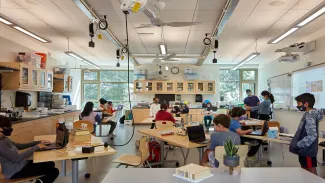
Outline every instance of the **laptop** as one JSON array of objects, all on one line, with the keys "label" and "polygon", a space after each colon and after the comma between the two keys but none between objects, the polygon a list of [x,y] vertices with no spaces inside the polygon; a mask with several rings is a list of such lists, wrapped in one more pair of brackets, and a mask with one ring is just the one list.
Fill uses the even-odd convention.
[{"label": "laptop", "polygon": [[267,121],[264,121],[264,123],[261,129],[255,130],[252,132],[247,135],[263,136],[267,133],[268,129]]},{"label": "laptop", "polygon": [[189,141],[196,143],[203,144],[207,144],[211,141],[207,139],[206,139],[203,127],[204,126],[200,125],[198,126],[193,126],[187,127],[187,130]]},{"label": "laptop", "polygon": [[122,105],[118,105],[117,110],[122,110],[124,106]]},{"label": "laptop", "polygon": [[57,130],[56,138],[56,142],[52,143],[46,145],[46,147],[38,150],[39,151],[47,151],[55,149],[61,149],[65,147],[66,147],[67,143],[67,140],[64,139],[67,139],[66,134],[69,135],[69,133],[66,133],[60,130]]}]

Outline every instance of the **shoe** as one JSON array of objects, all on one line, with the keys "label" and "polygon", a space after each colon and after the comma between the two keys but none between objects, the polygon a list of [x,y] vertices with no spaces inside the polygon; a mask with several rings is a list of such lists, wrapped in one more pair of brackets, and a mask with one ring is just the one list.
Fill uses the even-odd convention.
[{"label": "shoe", "polygon": [[107,135],[109,139],[110,138],[111,140],[115,140],[113,139],[117,136],[113,134],[109,134]]}]

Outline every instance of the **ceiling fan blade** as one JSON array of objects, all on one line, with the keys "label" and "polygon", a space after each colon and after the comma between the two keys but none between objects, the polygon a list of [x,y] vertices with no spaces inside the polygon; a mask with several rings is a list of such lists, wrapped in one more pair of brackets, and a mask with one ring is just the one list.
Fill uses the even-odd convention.
[{"label": "ceiling fan blade", "polygon": [[143,11],[143,12],[149,19],[153,19],[157,18],[153,11],[148,8],[145,8]]},{"label": "ceiling fan blade", "polygon": [[155,27],[151,24],[144,24],[142,25],[141,25],[137,27],[134,28],[136,29],[147,28],[151,28]]},{"label": "ceiling fan blade", "polygon": [[180,61],[182,60],[176,59],[172,59],[174,58],[167,60],[165,61]]},{"label": "ceiling fan blade", "polygon": [[200,24],[200,22],[168,22],[170,23],[165,23],[165,26],[176,27],[182,27],[196,25]]},{"label": "ceiling fan blade", "polygon": [[171,54],[166,56],[161,60],[169,60],[176,56],[176,54],[174,53]]}]

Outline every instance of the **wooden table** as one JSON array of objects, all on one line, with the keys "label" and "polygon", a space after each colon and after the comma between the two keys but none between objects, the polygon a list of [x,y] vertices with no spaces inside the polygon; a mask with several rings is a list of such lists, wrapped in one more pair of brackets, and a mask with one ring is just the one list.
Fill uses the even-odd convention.
[{"label": "wooden table", "polygon": [[[154,118],[153,117],[149,117],[151,118],[148,118],[144,120],[140,123],[137,124],[151,124],[155,122],[153,122]],[[182,118],[180,117],[174,117],[175,121],[181,121]]]},{"label": "wooden table", "polygon": [[[46,162],[53,161],[62,161],[62,167],[63,175],[66,175],[66,164],[65,160],[72,160],[72,183],[78,183],[78,160],[93,157],[111,155],[118,153],[113,148],[109,147],[105,148],[101,147],[97,147],[101,149],[100,150],[93,153],[85,154],[87,153],[76,152],[74,148],[86,145],[92,145],[94,146],[103,144],[102,140],[99,138],[92,136],[91,142],[77,142],[79,143],[69,142],[67,145],[67,147],[62,149],[56,150],[38,152],[34,152],[33,158],[33,162],[36,163]],[[34,139],[35,141],[42,140],[48,140],[55,143],[56,135],[46,135],[44,136],[35,136]]]},{"label": "wooden table", "polygon": [[[172,144],[179,147],[189,149],[194,148],[198,148],[199,152],[199,158],[200,162],[201,162],[204,151],[204,147],[208,146],[210,144],[201,144],[190,142],[187,135],[185,136],[181,136],[176,134],[179,128],[174,128],[176,127],[169,129],[173,131],[174,131],[174,135],[163,136],[159,134],[159,130],[160,132],[162,130],[154,129],[146,129],[138,130],[138,132],[155,138],[161,140],[161,156],[165,155],[164,154],[164,148],[165,142]],[[184,160],[184,164],[186,164],[186,162],[188,155],[189,150],[186,155]],[[161,162],[160,160],[159,164],[164,164],[164,158],[161,158]],[[210,135],[207,135],[206,133],[206,138],[209,139],[210,139]]]},{"label": "wooden table", "polygon": [[[199,183],[261,183],[259,182],[268,183],[324,183],[325,181],[321,178],[302,169],[298,167],[292,167],[288,168],[241,168],[241,174],[236,176],[230,176],[227,171],[223,171],[219,169],[210,169],[213,176],[202,181]],[[112,182],[113,183],[150,183],[154,182],[165,183],[188,183],[188,181],[178,178],[172,175],[177,171],[173,168],[145,169],[134,168],[124,169],[120,169],[112,168],[105,177],[102,181],[102,183]]]}]

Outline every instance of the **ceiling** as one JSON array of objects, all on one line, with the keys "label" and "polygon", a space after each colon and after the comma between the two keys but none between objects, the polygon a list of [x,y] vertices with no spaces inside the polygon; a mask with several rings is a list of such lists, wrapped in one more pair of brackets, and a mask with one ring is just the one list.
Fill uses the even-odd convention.
[{"label": "ceiling", "polygon": [[[266,42],[278,35],[299,18],[324,0],[283,0],[284,4],[280,6],[271,6],[270,3],[275,0],[240,0],[219,38],[219,49],[217,53],[218,64],[236,64],[256,50],[262,54],[249,63],[254,64],[264,64],[277,58],[279,54],[274,54],[275,49],[284,47],[296,42],[325,26],[324,15],[290,36],[276,45],[270,45]],[[116,61],[115,54],[116,46],[106,38],[102,40],[95,40],[96,48],[88,48],[89,37],[88,30],[89,18],[80,10],[72,0],[44,0],[38,5],[28,3],[24,0],[0,0],[0,13],[15,21],[26,28],[45,38],[50,39],[52,43],[42,44],[51,50],[61,58],[65,60],[66,56],[63,52],[69,50],[74,52],[99,65],[115,65]],[[166,7],[159,13],[152,6],[153,0],[148,0],[148,7],[165,22],[177,21],[200,22],[201,24],[193,26],[178,28],[167,27],[161,28],[155,28],[135,29],[138,25],[150,23],[148,18],[141,12],[129,14],[130,52],[135,55],[139,54],[143,55],[152,56],[159,54],[158,45],[164,39],[168,46],[168,53],[175,53],[179,56],[189,56],[194,58],[184,58],[176,64],[197,64],[197,57],[201,55],[204,49],[203,40],[205,33],[211,33],[216,26],[227,0],[160,0],[166,2]],[[107,15],[108,28],[121,43],[125,43],[126,35],[124,14],[120,11],[120,0],[86,0],[87,4],[91,6],[98,16]],[[140,64],[147,64],[152,63],[152,58],[136,58]],[[211,64],[212,57],[211,53],[203,64]],[[142,35],[137,33],[154,33],[150,35]],[[121,65],[127,65],[122,60]],[[70,41],[68,49],[68,37]]]}]

